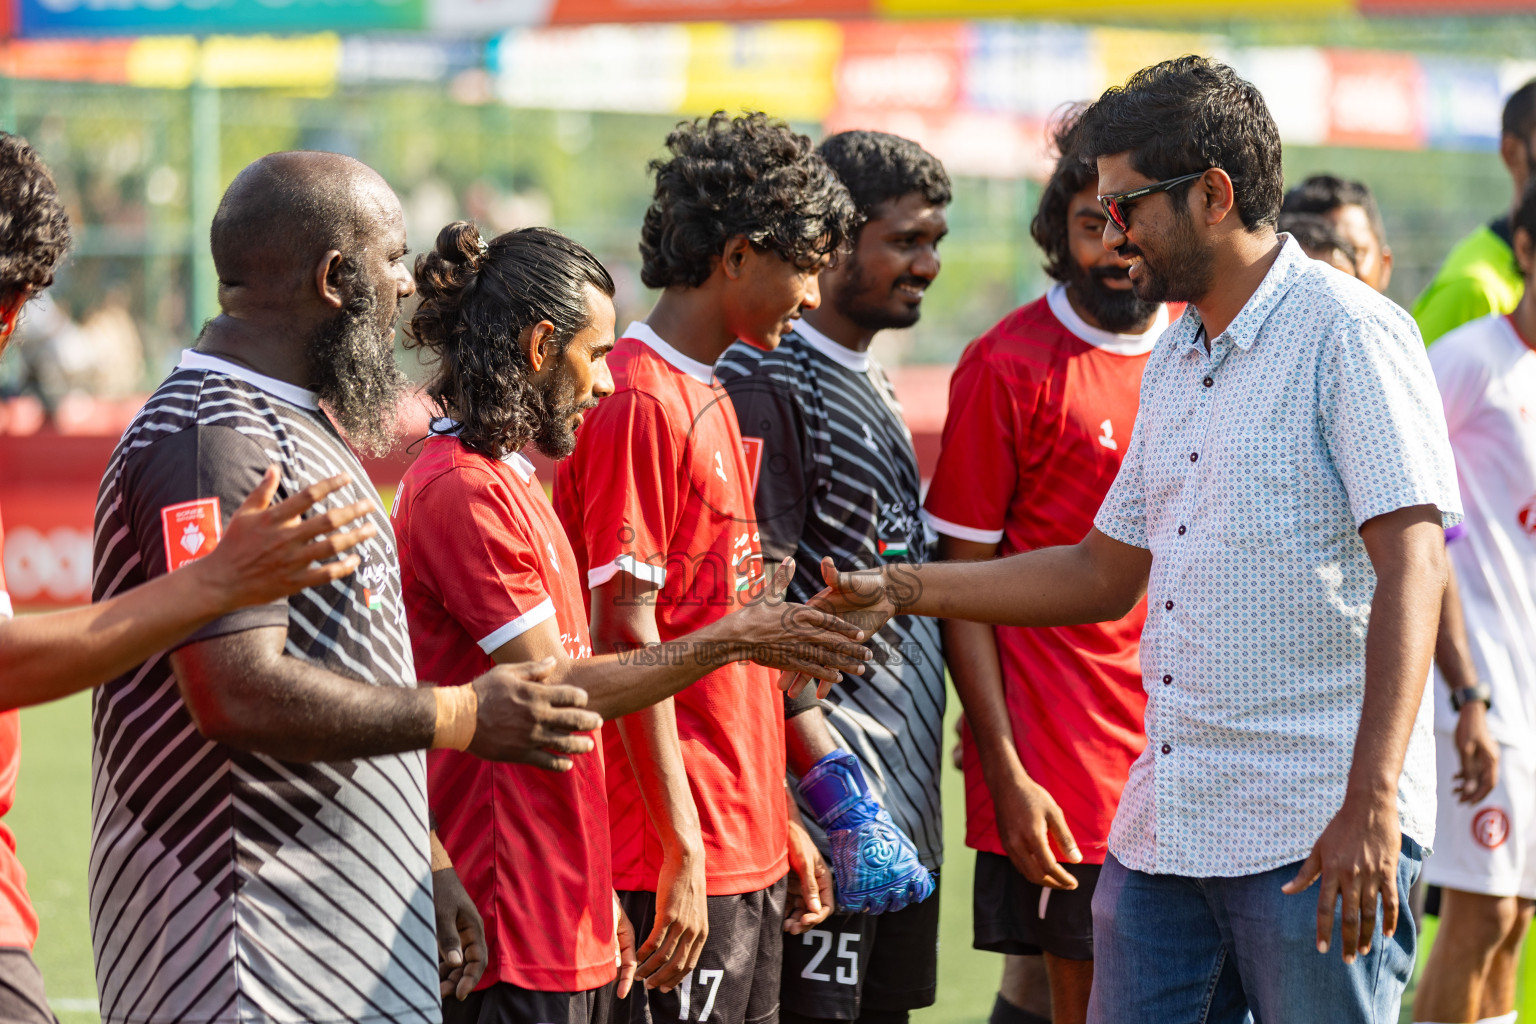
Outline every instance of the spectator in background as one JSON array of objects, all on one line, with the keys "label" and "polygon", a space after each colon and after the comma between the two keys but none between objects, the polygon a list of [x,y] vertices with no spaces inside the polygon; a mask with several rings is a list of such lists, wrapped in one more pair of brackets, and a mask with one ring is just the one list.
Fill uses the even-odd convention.
[{"label": "spectator in background", "polygon": [[[1415,302],[1412,311],[1427,345],[1457,326],[1493,312],[1508,313],[1514,309],[1524,290],[1524,280],[1514,254],[1510,213],[1475,230],[1452,249],[1433,280]],[[1506,103],[1503,113],[1500,154],[1513,183],[1516,204],[1527,183],[1536,173],[1536,78],[1518,89]]]},{"label": "spectator in background", "polygon": [[[1355,270],[1346,270],[1379,292],[1385,293],[1391,278],[1393,263],[1392,251],[1386,243],[1383,223],[1375,197],[1369,187],[1363,183],[1324,174],[1311,176],[1285,194],[1282,204],[1281,231],[1287,231],[1285,215],[1300,214],[1317,215],[1325,220],[1349,246]],[[1304,239],[1298,238],[1306,251],[1312,255]]]},{"label": "spectator in background", "polygon": [[[1436,854],[1426,867],[1426,879],[1443,887],[1439,929],[1414,1006],[1414,1021],[1512,1023],[1521,947],[1536,907],[1536,543],[1536,427],[1525,407],[1536,388],[1536,298],[1528,289],[1512,313],[1489,315],[1450,331],[1429,353],[1444,407],[1467,516],[1463,530],[1448,547],[1462,599],[1454,603],[1448,591],[1436,656],[1446,686],[1435,694],[1439,790]],[[1529,282],[1536,273],[1536,182],[1531,182],[1512,218],[1514,250]]]},{"label": "spectator in background", "polygon": [[1282,214],[1278,223],[1278,231],[1292,236],[1310,258],[1326,263],[1351,276],[1362,279],[1356,249],[1341,234],[1329,219],[1319,214],[1303,213]]}]

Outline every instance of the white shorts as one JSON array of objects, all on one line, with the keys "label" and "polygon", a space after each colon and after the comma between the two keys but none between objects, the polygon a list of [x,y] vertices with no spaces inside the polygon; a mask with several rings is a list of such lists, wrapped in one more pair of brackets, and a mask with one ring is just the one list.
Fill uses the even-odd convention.
[{"label": "white shorts", "polygon": [[1530,753],[1501,745],[1497,784],[1491,792],[1475,806],[1461,803],[1452,789],[1454,775],[1459,771],[1460,761],[1452,735],[1437,732],[1437,823],[1433,854],[1425,862],[1423,877],[1428,884],[1480,895],[1536,899],[1536,773]]}]

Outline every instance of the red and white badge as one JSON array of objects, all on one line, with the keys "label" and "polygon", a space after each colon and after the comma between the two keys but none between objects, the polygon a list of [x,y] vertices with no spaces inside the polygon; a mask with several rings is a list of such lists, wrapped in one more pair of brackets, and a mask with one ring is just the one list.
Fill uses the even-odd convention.
[{"label": "red and white badge", "polygon": [[745,437],[741,439],[743,453],[749,470],[749,493],[755,494],[764,447],[764,439],[756,437]]},{"label": "red and white badge", "polygon": [[210,497],[163,507],[161,513],[166,556],[167,571],[173,571],[210,553],[220,540],[222,529],[219,497]]}]

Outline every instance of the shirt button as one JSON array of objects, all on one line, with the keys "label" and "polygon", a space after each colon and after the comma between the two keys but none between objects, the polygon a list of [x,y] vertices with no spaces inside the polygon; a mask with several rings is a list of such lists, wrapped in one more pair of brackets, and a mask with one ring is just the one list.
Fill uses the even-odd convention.
[{"label": "shirt button", "polygon": [[1170,745],[1165,743],[1161,747],[1161,752],[1166,755],[1171,753],[1172,749]]},{"label": "shirt button", "polygon": [[1162,681],[1164,685],[1169,685],[1173,682],[1173,678],[1171,674],[1166,674],[1162,677]]},{"label": "shirt button", "polygon": [[1197,452],[1190,453],[1190,460],[1192,463],[1198,461],[1199,456]]},{"label": "shirt button", "polygon": [[1171,611],[1174,607],[1174,602],[1171,600],[1167,600],[1165,603],[1165,609]]},{"label": "shirt button", "polygon": [[1181,524],[1178,528],[1177,533],[1180,537],[1186,534],[1186,526]]},{"label": "shirt button", "polygon": [[1207,375],[1202,382],[1205,387],[1208,388],[1212,387],[1214,383],[1213,378]]}]

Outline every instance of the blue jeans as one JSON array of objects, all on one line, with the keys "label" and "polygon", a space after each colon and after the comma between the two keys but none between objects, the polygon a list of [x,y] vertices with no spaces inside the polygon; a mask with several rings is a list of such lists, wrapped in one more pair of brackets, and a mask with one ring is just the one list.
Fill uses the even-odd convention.
[{"label": "blue jeans", "polygon": [[1107,858],[1093,900],[1095,974],[1088,1016],[1089,1024],[1394,1024],[1416,956],[1416,928],[1406,896],[1421,871],[1423,852],[1419,844],[1404,835],[1397,875],[1400,908],[1396,931],[1384,940],[1379,913],[1370,952],[1346,966],[1341,957],[1341,914],[1337,911],[1328,955],[1316,951],[1317,883],[1301,894],[1287,896],[1280,890],[1300,869],[1300,862],[1259,874],[1232,878],[1194,878],[1143,873],[1125,868],[1112,855]]}]

